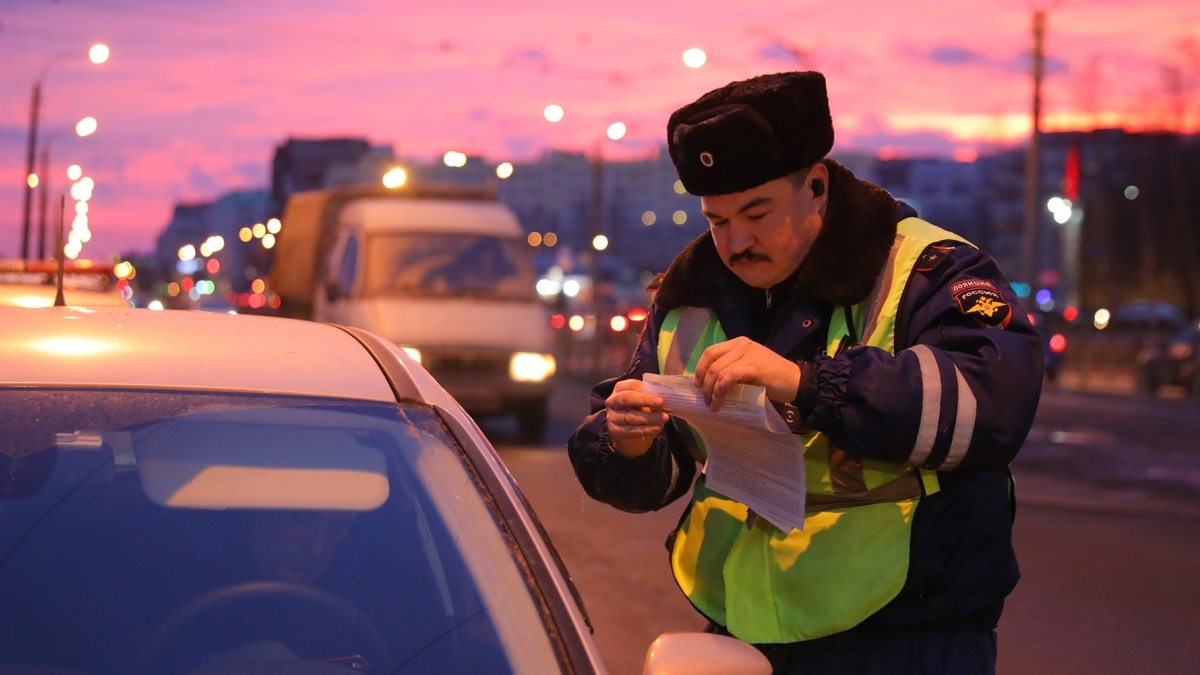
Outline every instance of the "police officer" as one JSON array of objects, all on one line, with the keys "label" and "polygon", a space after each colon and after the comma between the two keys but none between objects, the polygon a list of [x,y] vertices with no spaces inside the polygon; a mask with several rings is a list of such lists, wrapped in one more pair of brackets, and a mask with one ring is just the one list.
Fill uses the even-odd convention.
[{"label": "police officer", "polygon": [[[627,372],[594,387],[591,412],[567,445],[577,476],[590,496],[629,512],[658,510],[691,491],[690,502],[668,544],[674,577],[695,608],[710,620],[710,630],[735,636],[760,648],[778,673],[992,673],[996,665],[996,621],[1019,575],[1011,541],[1014,495],[1009,466],[1031,427],[1042,383],[1041,341],[994,260],[962,237],[919,219],[914,210],[827,157],[834,137],[824,78],[814,71],[763,75],[713,90],[670,116],[667,147],[685,189],[699,197],[710,228],[681,252],[657,284],[654,309]],[[662,399],[642,392],[643,373],[689,374],[715,410],[734,383],[761,385],[788,421],[807,472],[805,527],[783,532],[738,502],[707,488],[701,472],[706,451],[699,435],[661,410]]]}]

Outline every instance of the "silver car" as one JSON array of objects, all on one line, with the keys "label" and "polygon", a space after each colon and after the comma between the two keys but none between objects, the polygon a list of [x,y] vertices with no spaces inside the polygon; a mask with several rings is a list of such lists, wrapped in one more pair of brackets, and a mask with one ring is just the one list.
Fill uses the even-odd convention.
[{"label": "silver car", "polygon": [[602,672],[582,611],[546,539],[490,444],[456,403],[400,350],[366,333],[314,323],[259,317],[126,309],[0,308],[0,666],[0,673],[343,673],[347,668],[374,673],[497,673]]}]

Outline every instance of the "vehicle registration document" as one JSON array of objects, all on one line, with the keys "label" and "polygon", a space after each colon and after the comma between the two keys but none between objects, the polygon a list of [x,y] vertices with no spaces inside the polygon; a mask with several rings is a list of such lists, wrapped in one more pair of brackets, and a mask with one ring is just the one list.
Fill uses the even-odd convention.
[{"label": "vehicle registration document", "polygon": [[719,411],[714,413],[705,403],[703,391],[694,385],[692,376],[669,376],[647,373],[643,377],[643,392],[662,397],[664,411],[687,422],[702,438],[708,456],[704,469],[708,488],[746,505],[751,511],[786,533],[794,529],[803,529],[805,509],[805,470],[802,451],[786,424],[766,398],[764,386],[735,385],[725,397]]}]

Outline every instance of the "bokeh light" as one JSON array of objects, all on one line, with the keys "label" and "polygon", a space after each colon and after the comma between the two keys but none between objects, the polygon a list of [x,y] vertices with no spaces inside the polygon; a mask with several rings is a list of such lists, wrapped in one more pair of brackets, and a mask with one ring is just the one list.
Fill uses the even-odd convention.
[{"label": "bokeh light", "polygon": [[98,43],[89,48],[89,58],[92,63],[99,64],[106,62],[110,55],[110,49],[106,44]]},{"label": "bokeh light", "polygon": [[98,128],[98,121],[93,117],[85,117],[78,122],[75,128],[77,135],[81,137],[86,137],[96,132]]},{"label": "bokeh light", "polygon": [[700,68],[707,62],[707,55],[705,51],[699,48],[691,48],[684,51],[682,57],[684,64],[690,68]]},{"label": "bokeh light", "polygon": [[407,180],[407,174],[405,170],[399,167],[394,167],[383,175],[382,180],[384,186],[390,189],[399,187],[405,184]]}]

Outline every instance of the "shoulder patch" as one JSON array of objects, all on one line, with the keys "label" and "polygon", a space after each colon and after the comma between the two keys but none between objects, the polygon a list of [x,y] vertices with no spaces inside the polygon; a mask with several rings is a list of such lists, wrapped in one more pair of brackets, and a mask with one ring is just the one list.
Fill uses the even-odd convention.
[{"label": "shoulder patch", "polygon": [[930,272],[937,268],[954,250],[954,246],[944,246],[930,245],[925,250],[917,260],[914,268],[916,272],[926,273]]},{"label": "shoulder patch", "polygon": [[1006,328],[1013,315],[1013,311],[993,282],[986,279],[974,278],[957,281],[951,284],[949,289],[963,314],[985,327]]}]

